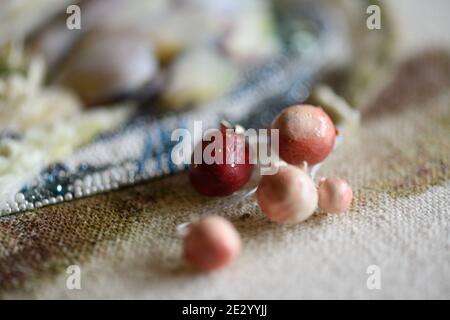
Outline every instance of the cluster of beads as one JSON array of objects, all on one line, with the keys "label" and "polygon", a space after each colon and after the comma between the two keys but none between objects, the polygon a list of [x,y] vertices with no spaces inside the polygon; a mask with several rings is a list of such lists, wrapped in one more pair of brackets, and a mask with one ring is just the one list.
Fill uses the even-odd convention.
[{"label": "cluster of beads", "polygon": [[[322,179],[317,188],[307,168],[318,164],[327,158],[334,148],[337,131],[328,115],[321,108],[308,105],[296,105],[286,109],[279,114],[272,124],[272,129],[279,129],[279,156],[286,162],[280,162],[276,174],[262,176],[257,189],[257,198],[260,209],[271,220],[278,223],[286,223],[290,224],[302,222],[310,217],[318,207],[322,210],[329,213],[338,213],[345,212],[350,206],[352,199],[352,190],[350,186],[345,180],[337,178]],[[201,270],[213,270],[224,266],[232,262],[239,252],[241,246],[238,234],[232,225],[223,218],[209,216],[190,226],[185,238],[185,258],[192,264]],[[220,177],[208,177],[208,181],[199,179],[193,182],[196,190],[208,190],[208,184],[212,181],[218,181],[225,184],[224,188],[230,188],[226,184],[234,185],[233,179],[228,181],[222,177],[223,172],[239,174],[228,169],[229,164],[211,164],[216,170],[210,171],[206,165],[201,170],[209,170],[209,175],[220,174]],[[190,173],[200,169],[194,167]],[[248,166],[241,169],[248,170]]]},{"label": "cluster of beads", "polygon": [[[335,178],[323,179],[317,189],[312,178],[306,170],[308,166],[315,165],[326,159],[331,152],[335,144],[337,130],[329,117],[321,108],[308,105],[296,105],[286,109],[277,116],[273,123],[272,128],[279,130],[280,142],[280,157],[289,164],[281,166],[276,174],[262,177],[257,193],[258,202],[262,211],[273,221],[284,223],[295,223],[303,221],[310,217],[318,206],[325,212],[334,213],[339,213],[347,210],[352,200],[352,193],[350,185],[344,180]],[[304,164],[300,167],[294,166]]]},{"label": "cluster of beads", "polygon": [[158,169],[156,161],[151,160],[146,163],[143,173],[140,170],[138,162],[127,162],[119,166],[104,169],[100,171],[96,168],[92,168],[88,166],[83,166],[77,169],[75,174],[69,171],[66,167],[61,164],[56,164],[51,166],[41,174],[42,181],[37,181],[35,185],[23,189],[15,195],[13,200],[7,203],[0,211],[0,216],[34,209],[66,201],[103,192],[117,189],[121,186],[129,185],[157,174],[163,169]]}]

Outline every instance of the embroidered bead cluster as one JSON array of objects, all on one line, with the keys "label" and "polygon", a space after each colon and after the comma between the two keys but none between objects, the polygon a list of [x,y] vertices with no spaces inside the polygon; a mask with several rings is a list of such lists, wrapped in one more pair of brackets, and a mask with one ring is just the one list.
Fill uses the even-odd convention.
[{"label": "embroidered bead cluster", "polygon": [[[117,189],[122,186],[131,185],[139,181],[144,180],[163,173],[171,173],[173,169],[160,164],[164,161],[153,159],[148,159],[142,169],[138,161],[133,161],[127,162],[122,165],[116,166],[102,170],[85,165],[79,166],[75,172],[71,172],[63,164],[54,164],[44,171],[33,185],[25,186],[20,192],[15,195],[13,200],[8,202],[0,211],[0,216],[31,210],[58,203]],[[181,167],[175,170],[181,170]]]}]

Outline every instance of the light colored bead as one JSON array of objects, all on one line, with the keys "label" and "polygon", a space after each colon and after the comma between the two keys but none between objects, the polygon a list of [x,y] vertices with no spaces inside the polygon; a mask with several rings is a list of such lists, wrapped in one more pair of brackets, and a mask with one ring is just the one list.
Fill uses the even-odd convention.
[{"label": "light colored bead", "polygon": [[23,193],[17,193],[15,196],[15,201],[20,204],[20,203],[24,203],[25,201],[25,197]]},{"label": "light colored bead", "polygon": [[319,195],[319,207],[324,211],[330,213],[341,213],[347,211],[351,203],[353,195],[351,187],[348,182],[342,179],[338,178],[327,178],[320,181],[318,189]]},{"label": "light colored bead", "polygon": [[278,173],[271,175],[266,175],[262,177],[257,190],[257,195],[258,203],[261,209],[272,221],[291,224],[304,221],[312,215],[317,207],[318,199],[318,195],[313,181],[309,174],[303,170],[291,165],[284,165],[279,167]]},{"label": "light colored bead", "polygon": [[109,184],[111,181],[111,176],[110,172],[107,171],[102,174],[102,184]]},{"label": "light colored bead", "polygon": [[100,185],[102,182],[102,177],[99,173],[95,173],[93,176],[93,185],[96,186]]},{"label": "light colored bead", "polygon": [[84,177],[83,182],[84,187],[88,188],[92,186],[93,180],[92,176],[88,175]]},{"label": "light colored bead", "polygon": [[73,197],[72,193],[69,192],[64,195],[64,199],[67,201],[69,201],[73,199]]},{"label": "light colored bead", "polygon": [[211,271],[225,266],[231,263],[238,255],[241,249],[241,240],[239,234],[231,223],[222,217],[216,216],[208,216],[193,224],[188,227],[187,233],[184,238],[184,258],[199,269],[205,271]]}]

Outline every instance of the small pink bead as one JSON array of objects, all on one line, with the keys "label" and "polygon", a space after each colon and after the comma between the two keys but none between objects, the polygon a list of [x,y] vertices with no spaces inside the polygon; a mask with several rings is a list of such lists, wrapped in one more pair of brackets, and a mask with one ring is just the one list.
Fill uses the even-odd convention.
[{"label": "small pink bead", "polygon": [[330,213],[341,213],[347,211],[350,206],[352,199],[353,194],[352,189],[348,182],[342,179],[338,178],[328,178],[321,181],[318,188],[319,196],[319,207],[324,211]]},{"label": "small pink bead", "polygon": [[281,223],[286,223],[290,224],[304,221],[312,215],[317,207],[318,197],[317,191],[314,182],[307,172],[301,169],[291,165],[280,166],[277,173],[273,175],[266,175],[262,177],[257,190],[257,195],[258,203],[262,211],[267,215],[270,220]]},{"label": "small pink bead", "polygon": [[231,263],[238,255],[241,249],[241,240],[237,231],[231,223],[224,218],[217,216],[208,216],[195,223],[190,226],[184,239],[184,258],[200,270],[205,271],[211,271],[225,266]]}]

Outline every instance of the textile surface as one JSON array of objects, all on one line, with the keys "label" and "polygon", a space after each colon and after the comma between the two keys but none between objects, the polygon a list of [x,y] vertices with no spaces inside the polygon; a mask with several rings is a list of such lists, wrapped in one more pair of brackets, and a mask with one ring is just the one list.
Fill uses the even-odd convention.
[{"label": "textile surface", "polygon": [[[214,201],[196,194],[189,186],[186,173],[117,191],[0,219],[0,295],[4,298],[240,298],[246,299],[263,298],[427,298],[450,299],[450,175],[449,170],[450,140],[450,58],[446,52],[433,51],[416,55],[392,68],[391,75],[373,101],[362,111],[362,124],[326,162],[319,173],[320,177],[335,175],[348,179],[354,189],[354,200],[348,213],[336,215],[318,212],[305,223],[291,226],[281,226],[268,221],[252,198],[216,213],[226,216],[235,224],[243,239],[243,253],[231,267],[209,274],[199,274],[181,260],[182,242],[176,235],[176,226],[188,220],[190,214],[214,207]],[[81,290],[68,290],[66,286],[66,268],[71,265],[79,265],[81,269]],[[379,266],[381,289],[369,290],[367,268],[372,265]]]}]

